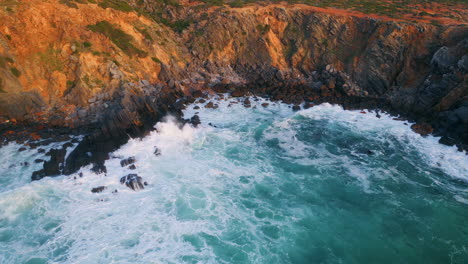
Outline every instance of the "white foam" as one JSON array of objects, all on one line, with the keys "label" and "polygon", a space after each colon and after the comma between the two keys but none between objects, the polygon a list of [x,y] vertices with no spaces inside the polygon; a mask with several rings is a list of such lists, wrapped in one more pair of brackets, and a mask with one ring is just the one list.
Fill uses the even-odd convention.
[{"label": "white foam", "polygon": [[[33,256],[52,258],[51,263],[182,263],[184,257],[191,256],[199,263],[220,263],[217,253],[204,237],[208,236],[225,242],[225,246],[236,247],[241,252],[249,248],[248,262],[265,262],[269,246],[288,242],[282,236],[277,239],[266,236],[261,229],[265,227],[282,230],[288,225],[301,219],[306,212],[299,207],[275,208],[260,197],[248,196],[255,194],[254,190],[268,183],[279,188],[263,192],[264,195],[276,196],[281,194],[281,179],[289,175],[281,175],[281,169],[273,166],[265,151],[254,138],[259,136],[261,142],[277,139],[289,160],[307,166],[314,166],[320,169],[343,165],[351,179],[357,179],[365,192],[375,192],[376,177],[396,177],[398,172],[392,167],[371,171],[365,163],[351,162],[350,157],[333,154],[320,144],[311,145],[298,139],[295,126],[304,118],[315,120],[329,120],[341,124],[355,133],[364,133],[385,144],[390,136],[412,151],[417,151],[428,165],[437,167],[452,177],[466,180],[468,165],[466,156],[454,148],[437,144],[437,138],[415,135],[408,126],[384,114],[380,120],[371,114],[362,114],[357,111],[344,111],[341,107],[325,104],[294,113],[288,105],[272,103],[266,109],[260,105],[267,100],[251,101],[253,108],[246,108],[241,104],[232,104],[235,98],[217,102],[219,109],[195,109],[191,106],[184,112],[187,119],[198,111],[202,123],[197,129],[187,125],[182,127],[171,118],[156,125],[157,130],[142,139],[133,139],[112,154],[113,158],[105,162],[107,174],[94,175],[88,166],[81,169],[83,178],[77,174],[27,183],[30,175],[19,171],[15,173],[24,178],[21,184],[8,183],[10,190],[0,194],[0,220],[9,221],[23,239],[15,238],[7,244],[0,245],[0,253],[10,252],[0,259],[4,263],[23,263]],[[135,192],[120,184],[120,177],[135,172],[150,184],[143,191]],[[132,156],[136,158],[136,171],[120,166],[120,159]],[[14,149],[18,147],[10,145],[0,149],[6,155],[20,155]],[[28,237],[47,237],[42,244],[28,245]],[[237,232],[238,240],[222,240],[228,230]],[[107,186],[103,193],[93,194],[89,191],[96,186]],[[249,209],[246,203],[254,199],[259,208]],[[453,197],[464,204],[467,198],[460,194]],[[312,159],[308,155],[313,149],[318,156]],[[263,218],[256,215],[259,211],[270,216]],[[153,155],[156,147],[162,152],[160,156]],[[248,244],[254,241],[267,241],[262,244]],[[190,242],[190,238],[198,239],[199,244]],[[45,228],[52,223],[57,223],[52,229]],[[12,156],[10,161],[19,160],[19,156]],[[274,259],[275,252],[270,252],[269,259]]]}]

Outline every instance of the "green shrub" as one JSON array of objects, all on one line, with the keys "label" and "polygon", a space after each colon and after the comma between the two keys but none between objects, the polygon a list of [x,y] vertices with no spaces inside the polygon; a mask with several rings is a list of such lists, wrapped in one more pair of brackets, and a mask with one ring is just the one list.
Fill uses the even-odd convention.
[{"label": "green shrub", "polygon": [[152,60],[157,63],[162,63],[159,59],[155,57],[151,57]]},{"label": "green shrub", "polygon": [[6,37],[10,42],[12,39],[11,35],[7,34]]},{"label": "green shrub", "polygon": [[153,41],[153,39],[146,28],[142,28],[136,27],[134,28],[143,35],[145,39],[152,41]]},{"label": "green shrub", "polygon": [[93,44],[87,41],[86,41],[84,42],[83,43],[83,47],[86,48],[90,48],[92,45]]},{"label": "green shrub", "polygon": [[187,20],[178,20],[173,23],[170,24],[170,27],[177,32],[180,33],[184,30],[188,28],[192,22],[193,21]]},{"label": "green shrub", "polygon": [[12,74],[16,76],[17,78],[21,76],[21,72],[16,68],[15,67],[11,67],[10,70],[12,73]]},{"label": "green shrub", "polygon": [[120,0],[106,0],[99,2],[98,5],[103,8],[110,8],[121,11],[125,12],[129,12],[133,11],[133,9],[127,2]]},{"label": "green shrub", "polygon": [[115,27],[110,23],[106,21],[102,21],[92,25],[88,25],[88,29],[94,32],[103,34],[107,37],[119,48],[125,53],[130,56],[135,55],[141,57],[146,57],[147,53],[139,49],[132,44],[133,37],[129,35],[120,29]]},{"label": "green shrub", "polygon": [[263,35],[267,33],[270,29],[270,25],[266,25],[268,24],[264,25],[257,25],[257,29],[260,33],[261,34]]},{"label": "green shrub", "polygon": [[75,87],[75,82],[70,80],[67,80],[66,85],[67,89],[69,89],[73,87],[74,85]]},{"label": "green shrub", "polygon": [[3,89],[3,80],[4,79],[0,78],[0,93],[6,93]]}]

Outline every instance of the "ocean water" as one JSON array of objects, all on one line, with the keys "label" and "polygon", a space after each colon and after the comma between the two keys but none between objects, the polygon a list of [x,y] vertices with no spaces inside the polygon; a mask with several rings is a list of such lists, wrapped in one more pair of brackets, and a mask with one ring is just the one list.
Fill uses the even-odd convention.
[{"label": "ocean water", "polygon": [[[266,100],[252,101],[252,108],[246,108],[236,99],[218,100],[219,109],[192,109],[197,103],[184,110],[187,118],[198,112],[202,123],[198,128],[178,124],[170,117],[156,125],[156,130],[143,139],[133,139],[112,154],[112,158],[106,162],[107,174],[96,175],[87,167],[81,169],[82,178],[79,173],[31,182],[30,175],[41,166],[32,161],[37,158],[48,158],[34,150],[16,151],[20,146],[12,143],[0,149],[0,263],[330,263],[468,263],[468,156],[451,147],[438,144],[435,137],[422,137],[412,132],[409,125],[385,115],[380,118],[369,112],[345,111],[339,106],[324,104],[294,113],[289,105],[271,102],[267,108],[260,105]],[[136,173],[149,183],[144,190],[136,192],[120,184],[119,179],[129,173]],[[121,167],[120,160],[132,156],[136,158],[136,171]],[[108,187],[101,193],[91,193],[91,188],[100,186]],[[157,147],[162,155],[153,155]],[[28,160],[29,166],[19,164]]]}]

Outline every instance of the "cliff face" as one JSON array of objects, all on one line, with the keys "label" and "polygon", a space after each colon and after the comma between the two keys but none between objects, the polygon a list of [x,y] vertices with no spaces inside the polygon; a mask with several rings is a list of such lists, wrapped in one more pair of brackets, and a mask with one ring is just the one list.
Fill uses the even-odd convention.
[{"label": "cliff face", "polygon": [[163,16],[168,22],[164,23],[154,18],[157,11],[151,1],[128,1],[138,12],[121,8],[107,8],[91,3],[84,4],[68,1],[17,0],[8,2],[0,12],[0,115],[5,119],[32,120],[73,127],[102,120],[115,103],[122,107],[122,99],[134,94],[157,93],[163,88],[179,95],[190,95],[195,90],[207,90],[221,85],[234,87],[247,86],[262,87],[295,84],[316,91],[318,96],[334,95],[383,99],[399,110],[423,119],[435,116],[441,131],[452,125],[459,127],[456,133],[465,137],[467,116],[468,27],[465,23],[440,25],[392,20],[300,5],[245,6],[241,8],[213,7],[189,8],[165,8]]}]

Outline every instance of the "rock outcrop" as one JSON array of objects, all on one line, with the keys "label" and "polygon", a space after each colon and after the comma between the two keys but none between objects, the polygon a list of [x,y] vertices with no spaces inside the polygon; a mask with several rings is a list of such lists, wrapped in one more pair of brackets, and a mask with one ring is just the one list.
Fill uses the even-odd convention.
[{"label": "rock outcrop", "polygon": [[[440,141],[467,149],[468,139],[468,21],[440,20],[440,24],[419,22],[301,5],[249,5],[237,8],[225,6],[209,6],[182,2],[178,5],[167,5],[154,1],[118,1],[121,5],[112,4],[108,1],[16,0],[0,9],[0,122],[31,124],[81,129],[88,135],[63,164],[60,173],[71,173],[84,164],[93,162],[99,165],[107,158],[107,153],[126,141],[129,136],[143,135],[163,114],[175,112],[205,91],[230,92],[235,96],[250,94],[262,95],[296,104],[304,101],[318,103],[325,101],[340,103],[353,107],[370,106],[398,112],[408,118],[432,126],[434,134],[444,137]],[[194,116],[192,123],[196,124],[200,121]],[[6,138],[7,130],[0,128]],[[205,107],[216,107],[211,102]]]}]

